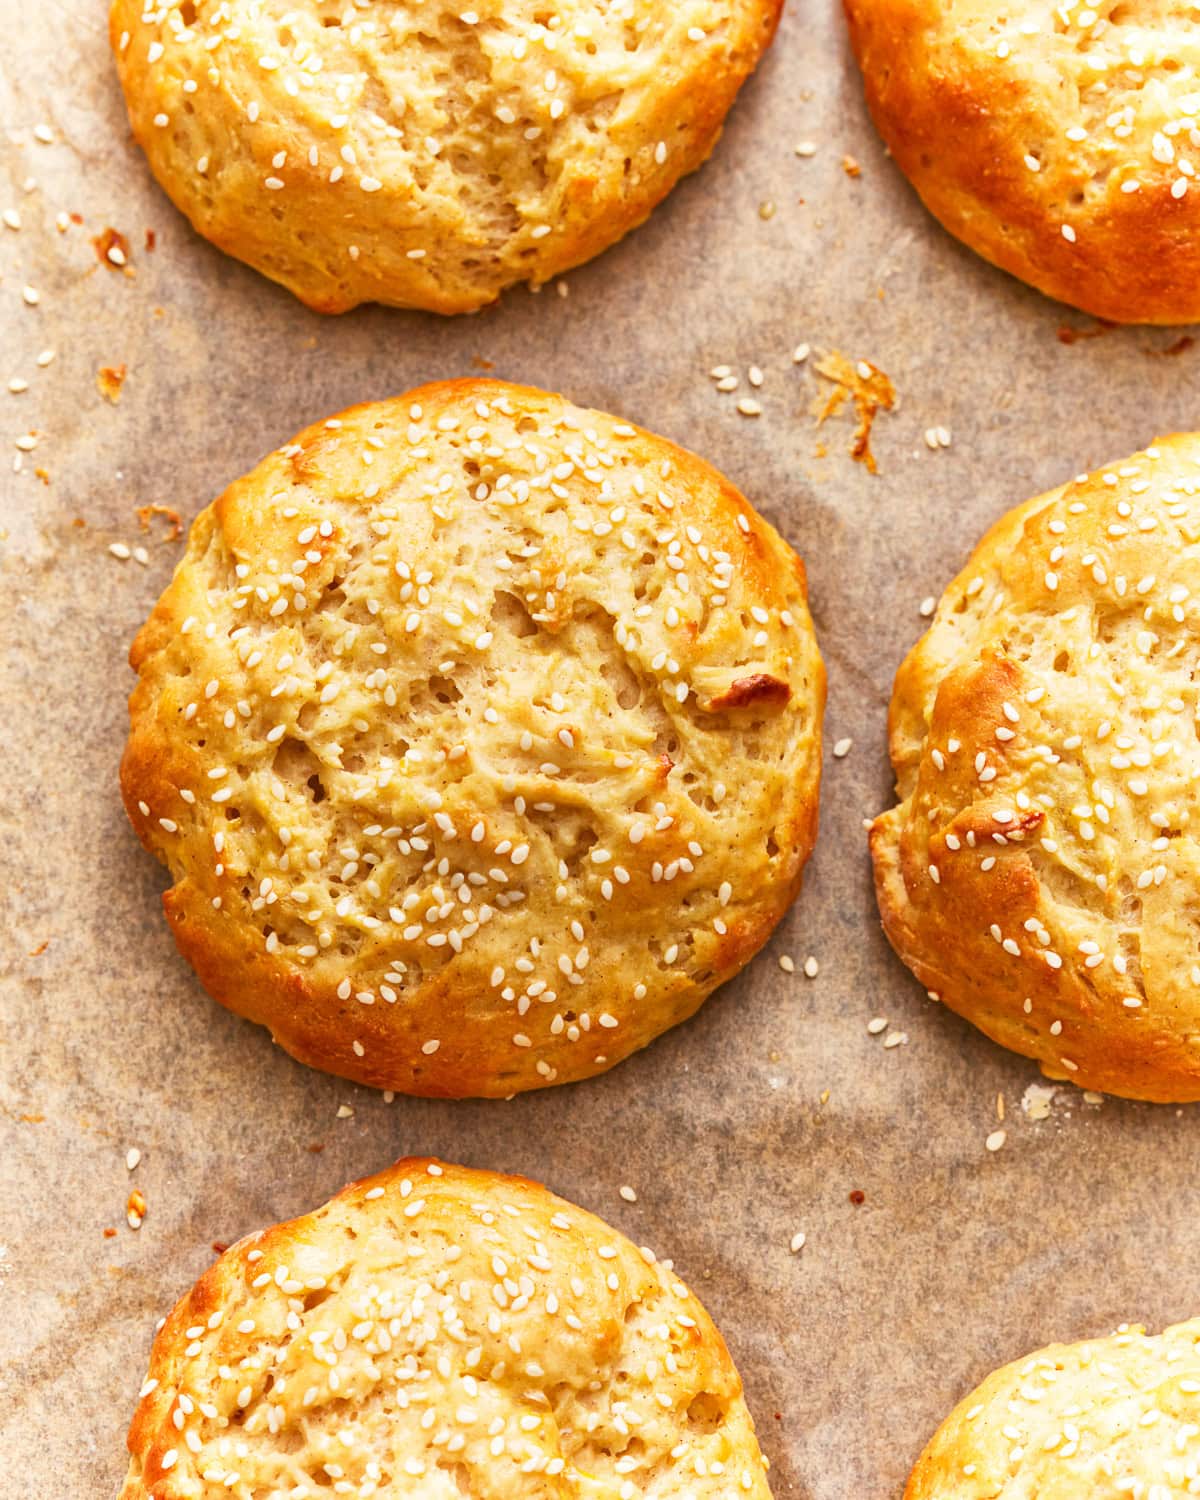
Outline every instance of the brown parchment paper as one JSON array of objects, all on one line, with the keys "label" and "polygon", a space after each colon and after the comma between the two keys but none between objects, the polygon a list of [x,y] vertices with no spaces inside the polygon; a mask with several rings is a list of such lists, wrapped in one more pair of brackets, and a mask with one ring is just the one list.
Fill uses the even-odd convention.
[{"label": "brown parchment paper", "polygon": [[[930,1003],[886,948],[875,916],[861,821],[890,798],[883,720],[893,671],[922,626],[917,605],[947,581],[985,526],[1010,504],[1172,429],[1200,426],[1196,358],[1174,331],[1125,330],[1066,344],[1057,330],[1091,325],[978,262],[929,221],[872,134],[835,4],[791,0],[775,47],[739,102],[713,160],[620,247],[537,296],[518,289],[485,315],[451,321],[374,309],[329,322],[197,239],[157,189],[129,138],[107,50],[102,0],[0,1],[0,209],[17,208],[22,228],[0,227],[0,1264],[0,1494],[28,1500],[116,1495],[124,1440],[154,1324],[226,1240],[316,1205],[347,1181],[412,1151],[535,1175],[674,1260],[717,1318],[742,1372],[780,1497],[893,1497],[936,1421],[990,1367],[1045,1341],[1199,1313],[1195,1113],[1059,1093],[1040,1122],[1020,1108],[1036,1071]],[[304,1069],[207,999],[174,951],[158,907],[164,874],[136,845],[117,800],[116,769],[126,725],[126,647],[180,555],[161,517],[139,531],[137,506],[174,506],[186,522],[222,487],[311,419],[487,362],[495,371],[622,414],[696,449],[739,484],[805,556],[831,685],[820,840],[799,901],[763,955],[694,1019],[603,1079],[496,1104],[394,1101]],[[799,342],[874,361],[896,381],[900,406],[875,425],[878,476],[849,459],[850,419],[813,425],[820,380],[790,357]],[[111,226],[129,238],[131,277],[100,265],[90,239]],[[738,415],[749,364],[762,367],[761,417]],[[128,369],[117,406],[96,389],[101,365]],[[909,1040],[888,1050],[866,1027],[878,1015]],[[135,1186],[148,1203],[141,1230],[126,1226],[125,1201]],[[742,387],[720,396],[706,372],[727,362]],[[783,973],[777,959],[812,956],[819,976]],[[933,425],[953,434],[950,448],[931,453],[922,434]],[[112,557],[112,542],[147,548],[146,564]],[[1003,1094],[1007,1143],[987,1151]]]}]

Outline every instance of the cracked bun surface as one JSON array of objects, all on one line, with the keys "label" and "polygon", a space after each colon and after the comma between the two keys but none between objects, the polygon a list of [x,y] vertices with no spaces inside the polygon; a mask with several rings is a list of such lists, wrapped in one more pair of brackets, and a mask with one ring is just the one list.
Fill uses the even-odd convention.
[{"label": "cracked bun surface", "polygon": [[433,1095],[499,1095],[600,1073],[685,1017],[754,955],[794,897],[816,833],[824,681],[799,558],[726,479],[694,455],[622,421],[531,388],[469,380],[432,385],[312,426],[233,485],[194,522],[186,555],[130,653],[138,674],[121,777],[127,811],[142,841],[172,872],[163,905],[179,947],[218,1001],[268,1027],[303,1062],[379,1087]]},{"label": "cracked bun surface", "polygon": [[315,1212],[249,1236],[221,1256],[171,1314],[158,1334],[128,1440],[131,1462],[120,1500],[246,1500],[253,1495],[298,1500],[337,1495],[394,1500],[459,1500],[462,1495],[512,1500],[769,1500],[764,1463],[731,1357],[706,1312],[670,1269],[598,1219],[529,1181],[424,1160],[407,1160],[349,1187]]},{"label": "cracked bun surface", "polygon": [[1200,610],[1200,435],[1175,436],[1019,506],[990,530],[940,602],[934,622],[897,674],[890,714],[890,751],[901,802],[875,821],[870,837],[880,909],[891,944],[928,990],[1005,1046],[1038,1060],[1048,1077],[1147,1101],[1200,1099],[1200,675],[1196,669]]},{"label": "cracked bun surface", "polygon": [[202,236],[282,284],[317,311],[337,313],[368,300],[453,314],[479,309],[515,282],[542,283],[603,251],[644,220],[677,181],[708,158],[739,89],[772,39],[783,0],[573,0],[550,6],[527,0],[426,0],[112,0],[109,30],[133,131],[161,185]]},{"label": "cracked bun surface", "polygon": [[946,5],[937,0],[844,0],[871,114],[897,163],[942,225],[985,258],[1053,297],[1113,322],[1172,324],[1200,320],[1200,183],[1200,37],[1193,8],[1176,0],[1070,0],[1062,5],[1026,0],[1004,8],[989,0]]},{"label": "cracked bun surface", "polygon": [[1014,1500],[1025,1496],[1048,1500],[1120,1500],[1126,1496],[1169,1497],[1195,1494],[1200,1486],[1200,1320],[1191,1320],[1149,1337],[1140,1327],[1124,1327],[1112,1337],[1046,1348],[993,1373],[955,1409],[927,1446],[909,1479],[904,1500]]}]

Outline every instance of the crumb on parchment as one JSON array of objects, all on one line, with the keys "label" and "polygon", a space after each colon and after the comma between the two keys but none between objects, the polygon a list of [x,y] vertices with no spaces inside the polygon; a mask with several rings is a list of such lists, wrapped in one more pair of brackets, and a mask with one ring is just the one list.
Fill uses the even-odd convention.
[{"label": "crumb on parchment", "polygon": [[817,410],[818,426],[839,413],[848,400],[853,402],[857,423],[850,451],[854,460],[863,463],[872,475],[879,471],[871,446],[873,422],[880,410],[892,411],[896,403],[896,389],[890,377],[879,367],[864,359],[852,360],[838,350],[829,350],[814,365],[817,375],[828,385],[828,391]]}]

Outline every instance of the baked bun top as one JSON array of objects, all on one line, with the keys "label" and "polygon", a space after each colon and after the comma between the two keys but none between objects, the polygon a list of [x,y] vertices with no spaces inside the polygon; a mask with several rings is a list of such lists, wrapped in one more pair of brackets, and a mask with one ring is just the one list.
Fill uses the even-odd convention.
[{"label": "baked bun top", "polygon": [[896,161],[941,223],[980,254],[1046,293],[1102,318],[1119,322],[1180,323],[1200,319],[1200,154],[1200,40],[1190,5],[1144,0],[1118,7],[1071,3],[1057,7],[1028,0],[1002,7],[989,0],[946,5],[940,0],[844,0],[873,116]]},{"label": "baked bun top", "polygon": [[872,842],[881,912],[893,946],[931,991],[998,1041],[1039,1061],[1048,1076],[1116,1094],[1165,1101],[1200,1099],[1200,681],[1195,667],[1200,606],[1200,436],[1163,438],[1152,448],[1030,501],[996,523],[943,597],[933,624],[897,673],[890,719],[891,752],[901,802],[873,825]]},{"label": "baked bun top", "polygon": [[315,1212],[252,1235],[223,1254],[172,1312],[157,1336],[127,1443],[132,1457],[121,1500],[218,1500],[232,1494],[307,1500],[333,1495],[453,1500],[467,1493],[502,1500],[674,1500],[678,1497],[769,1500],[765,1469],[736,1371],[716,1327],[671,1269],[596,1218],[529,1181],[422,1160],[407,1160],[349,1187]]},{"label": "baked bun top", "polygon": [[578,0],[551,6],[528,0],[377,0],[368,6],[354,0],[112,0],[109,28],[133,131],[161,185],[202,235],[283,285],[319,312],[341,312],[367,300],[450,313],[476,310],[516,281],[539,283],[595,255],[643,220],[680,178],[708,157],[738,89],[772,39],[782,0]]},{"label": "baked bun top", "polygon": [[138,676],[121,778],[127,809],[141,840],[168,864],[175,882],[163,900],[179,946],[220,1001],[269,1026],[283,1047],[310,1064],[381,1087],[431,1094],[504,1094],[599,1073],[690,1013],[760,947],[794,895],[815,834],[824,682],[798,557],[712,467],[667,441],[553,395],[492,381],[454,381],[342,413],[272,454],[196,519],[185,558],[131,650]]},{"label": "baked bun top", "polygon": [[1168,1497],[1195,1493],[1200,1467],[1200,1320],[1192,1320],[1150,1337],[1140,1328],[1123,1328],[1113,1337],[1066,1345],[1053,1345],[996,1371],[957,1407],[931,1440],[910,1477],[905,1500],[992,1500],[998,1496],[1029,1496],[1044,1500],[1127,1500],[1128,1496]]}]

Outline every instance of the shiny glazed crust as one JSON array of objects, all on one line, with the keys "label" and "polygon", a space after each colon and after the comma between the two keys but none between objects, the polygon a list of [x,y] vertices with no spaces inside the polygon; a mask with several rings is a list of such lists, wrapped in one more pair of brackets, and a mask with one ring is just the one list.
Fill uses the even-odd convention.
[{"label": "shiny glazed crust", "polygon": [[943,597],[932,625],[897,674],[890,714],[890,749],[901,802],[874,822],[870,837],[884,928],[899,955],[932,993],[1002,1044],[1038,1060],[1047,1075],[1093,1089],[1154,1101],[1200,1099],[1200,753],[1200,681],[1194,667],[1200,592],[1200,437],[1178,436],[1021,505],[994,526]]},{"label": "shiny glazed crust", "polygon": [[172,1312],[157,1336],[128,1439],[131,1462],[120,1500],[239,1500],[268,1495],[298,1500],[341,1494],[433,1500],[486,1495],[489,1500],[715,1500],[735,1496],[769,1500],[765,1469],[736,1370],[711,1319],[669,1268],[591,1215],[525,1180],[412,1158],[350,1186],[315,1212],[249,1236],[220,1257]]},{"label": "shiny glazed crust", "polygon": [[353,410],[310,428],[236,483],[193,524],[187,555],[131,650],[138,677],[120,780],[138,837],[172,870],[164,906],[178,945],[217,1000],[264,1025],[301,1061],[375,1086],[434,1095],[501,1095],[601,1072],[685,1017],[754,955],[794,897],[815,836],[824,684],[799,559],[734,488],[702,460],[649,433],[542,392],[488,381],[454,381]]},{"label": "shiny glazed crust", "polygon": [[1200,1471],[1200,1320],[1191,1320],[1149,1337],[1141,1328],[1123,1328],[1112,1337],[1067,1345],[1054,1345],[996,1371],[957,1407],[931,1440],[910,1476],[904,1500],[1122,1500],[1131,1495],[1171,1497],[1195,1493]]},{"label": "shiny glazed crust", "polygon": [[284,285],[315,310],[336,314],[367,300],[452,314],[479,309],[516,281],[538,284],[598,254],[642,221],[679,180],[709,156],[739,88],[773,37],[782,0],[688,0],[627,6],[583,0],[547,7],[530,0],[480,0],[474,4],[382,0],[358,10],[347,0],[112,1],[109,30],[134,134],[162,186],[205,238]]},{"label": "shiny glazed crust", "polygon": [[1200,188],[1191,175],[1200,158],[1197,117],[1200,38],[1191,9],[1172,0],[1055,7],[1046,0],[1026,0],[1005,10],[983,0],[949,6],[938,0],[844,0],[852,39],[862,69],[870,111],[893,156],[929,208],[947,229],[987,259],[1055,298],[1113,322],[1172,324],[1200,319]]}]

